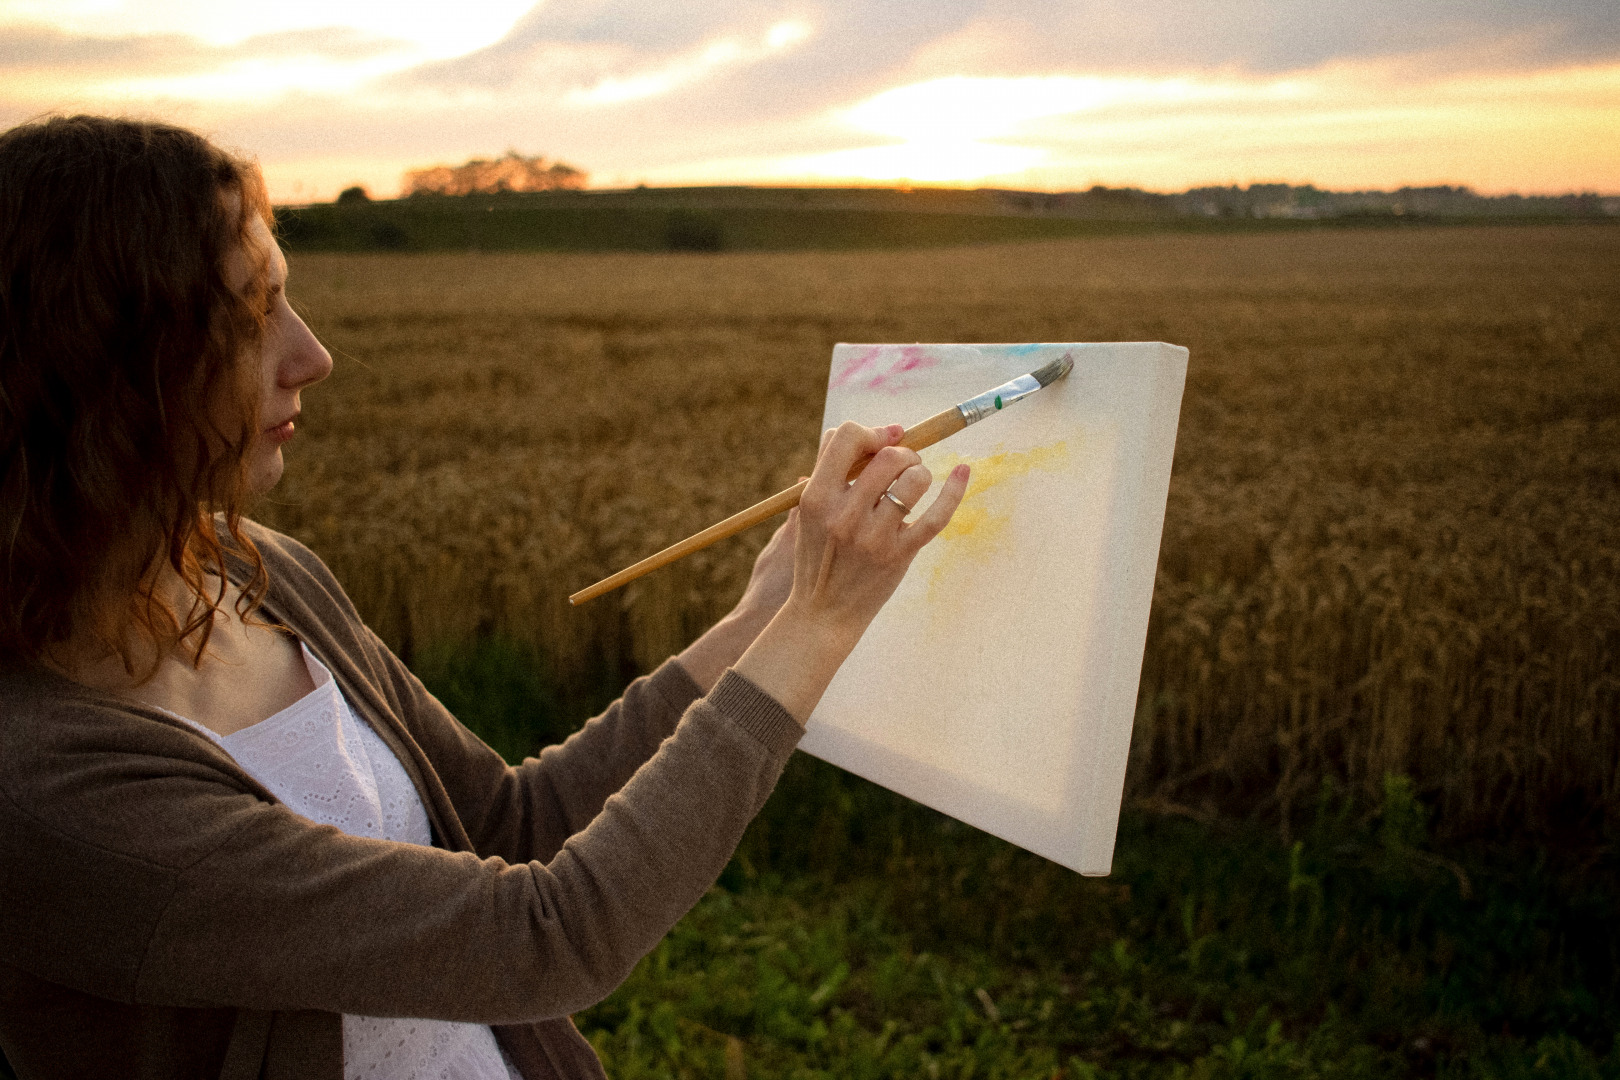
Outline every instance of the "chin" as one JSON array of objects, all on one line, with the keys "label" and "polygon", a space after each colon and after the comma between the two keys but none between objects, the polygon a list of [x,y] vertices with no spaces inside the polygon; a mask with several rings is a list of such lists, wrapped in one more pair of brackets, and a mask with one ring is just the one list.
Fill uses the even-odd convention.
[{"label": "chin", "polygon": [[279,446],[267,457],[254,461],[247,471],[248,476],[247,493],[251,499],[268,493],[280,480],[284,470],[284,461]]}]

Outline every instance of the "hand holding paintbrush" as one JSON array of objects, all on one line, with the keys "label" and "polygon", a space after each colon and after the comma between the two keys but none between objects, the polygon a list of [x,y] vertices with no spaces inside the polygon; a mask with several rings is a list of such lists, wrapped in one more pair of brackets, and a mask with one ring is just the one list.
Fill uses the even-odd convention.
[{"label": "hand holding paintbrush", "polygon": [[[707,692],[730,667],[767,693],[803,724],[874,616],[895,589],[918,551],[945,527],[965,494],[969,472],[965,465],[953,469],[937,499],[911,523],[905,520],[933,481],[916,452],[1064,376],[1073,365],[1068,356],[904,430],[897,425],[873,429],[849,422],[826,435],[811,478],[572,597],[576,604],[796,505],[801,509],[792,548],[792,585],[779,609],[772,610],[762,631],[752,618],[727,617],[681,654],[681,662]],[[751,582],[780,578],[783,551],[777,538],[762,555]]]},{"label": "hand holding paintbrush", "polygon": [[[1069,374],[1074,360],[1067,354],[1043,367],[943,411],[903,431],[896,445],[914,451],[928,447]],[[592,585],[569,596],[573,606],[595,598],[692,553],[780,514],[799,504],[810,481],[806,480]],[[853,483],[868,465],[871,457],[862,457],[852,463],[846,479]],[[918,494],[902,503],[908,514]]]},{"label": "hand holding paintbrush", "polygon": [[[803,724],[874,616],[892,594],[918,551],[946,526],[965,493],[969,470],[964,464],[953,469],[936,499],[908,524],[905,500],[921,499],[933,479],[914,451],[898,445],[904,430],[897,425],[875,429],[848,422],[829,435],[810,478],[802,485],[797,538],[793,549],[792,586],[786,601],[735,663],[735,670],[770,695]],[[866,464],[853,484],[846,478],[861,460]]]}]

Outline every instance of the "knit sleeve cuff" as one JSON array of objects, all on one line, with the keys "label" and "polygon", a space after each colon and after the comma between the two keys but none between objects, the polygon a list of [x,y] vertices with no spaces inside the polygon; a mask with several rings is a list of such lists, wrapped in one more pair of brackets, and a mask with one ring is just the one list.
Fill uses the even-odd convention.
[{"label": "knit sleeve cuff", "polygon": [[776,757],[785,758],[794,749],[805,730],[780,703],[750,680],[733,669],[728,669],[708,696],[708,703],[751,735]]},{"label": "knit sleeve cuff", "polygon": [[647,686],[670,711],[668,726],[671,730],[692,703],[703,696],[704,691],[680,662],[672,657],[658,667],[647,679]]}]

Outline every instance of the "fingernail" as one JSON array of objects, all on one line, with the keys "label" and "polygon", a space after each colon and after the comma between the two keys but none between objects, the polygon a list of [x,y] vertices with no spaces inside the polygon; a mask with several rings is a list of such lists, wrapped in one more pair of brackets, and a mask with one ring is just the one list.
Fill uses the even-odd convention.
[{"label": "fingernail", "polygon": [[966,479],[970,473],[970,467],[966,464],[959,464],[952,469],[952,477],[955,479]]},{"label": "fingernail", "polygon": [[904,426],[897,424],[892,424],[887,427],[888,436],[892,439],[896,439],[900,437],[904,434]]}]

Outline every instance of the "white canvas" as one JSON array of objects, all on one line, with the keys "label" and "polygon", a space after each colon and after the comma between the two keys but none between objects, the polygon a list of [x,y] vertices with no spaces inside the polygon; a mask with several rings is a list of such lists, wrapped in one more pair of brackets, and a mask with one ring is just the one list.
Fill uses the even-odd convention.
[{"label": "white canvas", "polygon": [[925,548],[837,676],[810,720],[801,749],[1086,875],[1106,875],[1110,870],[1188,354],[1186,348],[1160,343],[1015,345],[836,345],[823,423],[911,424],[1069,353],[1075,366],[1068,376],[921,453],[937,482],[920,506],[929,504],[952,465],[966,461],[973,469],[967,495],[948,529]]}]

